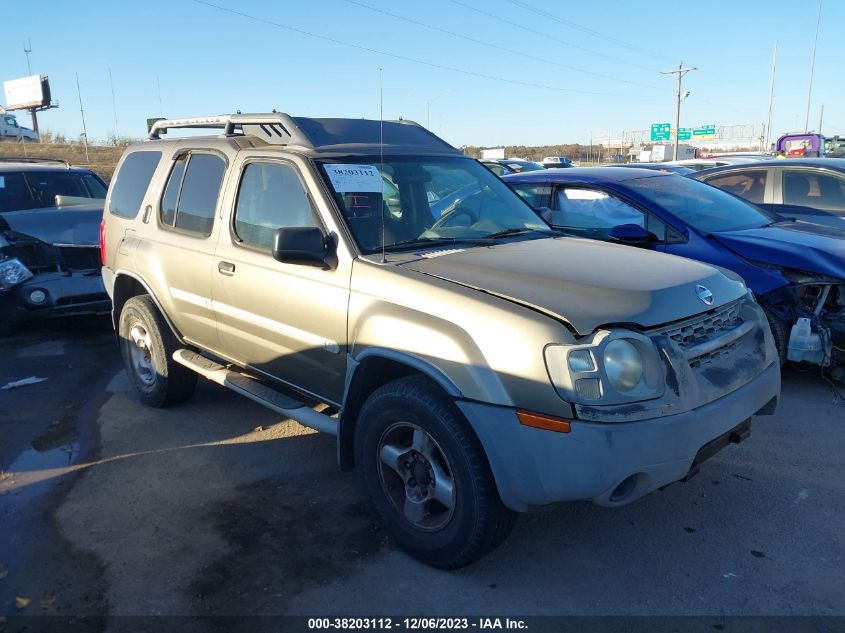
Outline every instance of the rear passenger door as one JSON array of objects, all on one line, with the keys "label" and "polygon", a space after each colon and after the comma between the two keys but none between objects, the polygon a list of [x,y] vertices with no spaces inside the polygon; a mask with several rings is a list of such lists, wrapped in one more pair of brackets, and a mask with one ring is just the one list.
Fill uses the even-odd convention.
[{"label": "rear passenger door", "polygon": [[344,260],[334,269],[278,262],[271,255],[274,234],[279,228],[316,226],[329,233],[307,191],[300,168],[287,160],[253,157],[239,167],[235,194],[227,194],[227,210],[231,210],[227,224],[221,232],[212,273],[212,290],[222,352],[232,360],[329,402],[339,403],[343,394],[346,364],[346,331],[350,267]]},{"label": "rear passenger door", "polygon": [[[177,156],[172,163],[164,190],[156,208],[147,207],[144,212],[144,222],[157,223],[158,227],[140,247],[137,259],[153,262],[146,274],[159,277],[156,287],[166,289],[170,296],[171,309],[167,313],[187,339],[203,347],[214,349],[219,345],[211,300],[211,273],[219,222],[215,223],[217,202],[226,168],[226,158],[217,152],[205,151],[188,151]],[[143,248],[150,248],[150,257],[140,257]]]}]

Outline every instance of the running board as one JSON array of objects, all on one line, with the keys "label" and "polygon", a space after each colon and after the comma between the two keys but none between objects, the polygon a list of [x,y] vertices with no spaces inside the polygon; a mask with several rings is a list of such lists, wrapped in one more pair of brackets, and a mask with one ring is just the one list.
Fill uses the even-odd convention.
[{"label": "running board", "polygon": [[318,412],[301,402],[259,381],[241,373],[230,369],[188,349],[179,349],[174,352],[173,357],[175,361],[208,379],[248,398],[253,401],[319,432],[336,435],[338,431],[338,423],[334,418]]}]

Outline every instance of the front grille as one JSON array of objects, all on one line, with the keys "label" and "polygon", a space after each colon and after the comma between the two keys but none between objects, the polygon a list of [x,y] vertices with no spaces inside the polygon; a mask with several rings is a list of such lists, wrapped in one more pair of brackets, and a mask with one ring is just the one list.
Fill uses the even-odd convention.
[{"label": "front grille", "polygon": [[660,333],[666,335],[674,341],[682,348],[690,347],[706,341],[734,328],[742,323],[739,304],[735,303],[724,307],[709,315],[677,325]]},{"label": "front grille", "polygon": [[59,247],[63,269],[74,271],[97,269],[101,267],[100,252],[98,247],[68,247]]},{"label": "front grille", "polygon": [[[735,302],[703,316],[679,323],[657,332],[670,338],[683,350],[688,351],[692,348],[707,342],[724,334],[743,324],[741,313],[741,302]],[[729,355],[739,347],[739,341],[733,340],[720,347],[690,357],[690,353],[695,354],[694,350],[688,353],[688,360],[691,367],[696,368],[708,364],[721,357]]]}]

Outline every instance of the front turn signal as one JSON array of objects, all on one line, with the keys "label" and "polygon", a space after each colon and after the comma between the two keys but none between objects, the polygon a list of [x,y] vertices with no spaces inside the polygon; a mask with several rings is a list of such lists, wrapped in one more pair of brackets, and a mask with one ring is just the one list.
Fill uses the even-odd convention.
[{"label": "front turn signal", "polygon": [[570,421],[564,419],[523,411],[517,411],[517,417],[522,425],[528,426],[545,430],[563,433],[569,433],[571,429]]}]

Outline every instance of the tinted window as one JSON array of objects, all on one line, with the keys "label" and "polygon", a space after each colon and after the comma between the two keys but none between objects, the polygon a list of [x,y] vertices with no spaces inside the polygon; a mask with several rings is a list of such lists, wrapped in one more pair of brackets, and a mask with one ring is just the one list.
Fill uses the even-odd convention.
[{"label": "tinted window", "polygon": [[0,211],[10,211],[52,207],[56,206],[56,195],[84,198],[104,199],[107,192],[97,177],[87,172],[53,170],[47,171],[28,170],[23,172],[0,172]]},{"label": "tinted window", "polygon": [[116,178],[111,194],[109,205],[110,213],[126,218],[134,218],[140,209],[145,194],[161,156],[161,152],[139,151],[131,154],[126,158]]},{"label": "tinted window", "polygon": [[160,206],[160,219],[162,223],[173,227],[175,219],[177,204],[188,155],[184,155],[176,161],[171,171]]},{"label": "tinted window", "polygon": [[695,180],[674,176],[659,176],[648,178],[638,178],[626,181],[625,185],[651,202],[672,214],[684,223],[705,234],[713,232],[736,230],[746,228],[759,227],[772,222],[775,218],[742,200],[720,189]]},{"label": "tinted window", "polygon": [[[294,168],[280,163],[266,163],[256,162],[248,165],[242,177],[235,210],[235,233],[245,243],[267,249],[271,249],[274,235],[278,228],[317,226],[309,200]],[[362,198],[356,202],[362,206],[368,204],[369,200]]]},{"label": "tinted window", "polygon": [[216,204],[225,168],[225,162],[218,156],[206,154],[192,154],[188,161],[179,196],[174,227],[207,235],[211,233],[216,208]]},{"label": "tinted window", "polygon": [[767,170],[744,170],[742,171],[733,171],[728,174],[719,175],[709,179],[706,182],[711,185],[755,203],[763,203],[766,183]]},{"label": "tinted window", "polygon": [[536,209],[541,207],[548,206],[548,201],[550,190],[549,185],[525,184],[515,184],[510,187],[531,206]]},{"label": "tinted window", "polygon": [[89,192],[91,198],[105,199],[107,192],[107,188],[99,178],[91,174],[83,174],[83,180]]},{"label": "tinted window", "polygon": [[791,170],[785,169],[783,176],[783,200],[785,204],[804,206],[815,208],[837,210],[845,210],[845,179],[830,174],[816,173],[805,170]]},{"label": "tinted window", "polygon": [[608,230],[621,224],[633,224],[644,226],[644,214],[637,209],[618,199],[604,192],[589,189],[573,188],[561,188],[556,192],[555,207],[553,211],[553,225],[563,228],[575,228]]},{"label": "tinted window", "polygon": [[0,212],[4,212],[37,208],[37,204],[21,172],[0,172]]}]

